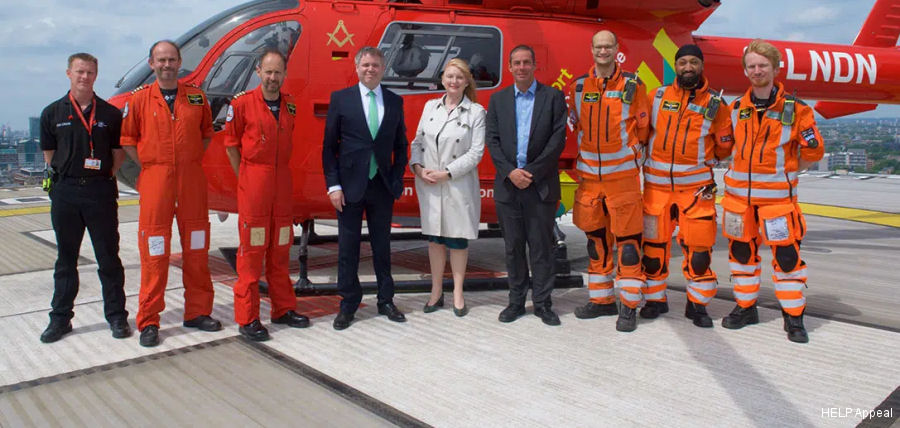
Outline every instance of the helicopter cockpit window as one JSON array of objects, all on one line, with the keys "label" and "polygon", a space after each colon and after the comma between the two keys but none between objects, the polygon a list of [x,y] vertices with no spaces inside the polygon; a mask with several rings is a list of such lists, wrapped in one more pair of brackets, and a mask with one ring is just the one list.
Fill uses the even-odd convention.
[{"label": "helicopter cockpit window", "polygon": [[250,89],[259,84],[259,79],[255,72],[258,55],[268,48],[276,48],[288,57],[299,37],[301,29],[299,23],[294,21],[284,21],[261,27],[243,36],[226,49],[219,57],[204,81],[202,88],[207,93],[214,118],[220,123],[224,120],[226,111],[225,107],[236,93]]},{"label": "helicopter cockpit window", "polygon": [[[297,0],[256,0],[227,10],[203,22],[174,41],[181,49],[182,65],[178,74],[180,78],[193,72],[213,46],[224,36],[238,26],[253,18],[275,11],[295,8],[299,5]],[[116,86],[117,90],[115,94],[127,92],[132,90],[140,85],[152,83],[155,78],[145,56],[122,77]]]},{"label": "helicopter cockpit window", "polygon": [[502,67],[501,32],[495,27],[469,26],[426,23],[412,23],[394,22],[388,26],[378,47],[385,53],[385,73],[382,84],[398,93],[426,92],[444,90],[439,79],[444,66],[450,59],[460,57],[469,63],[478,88],[492,88],[498,85]]}]

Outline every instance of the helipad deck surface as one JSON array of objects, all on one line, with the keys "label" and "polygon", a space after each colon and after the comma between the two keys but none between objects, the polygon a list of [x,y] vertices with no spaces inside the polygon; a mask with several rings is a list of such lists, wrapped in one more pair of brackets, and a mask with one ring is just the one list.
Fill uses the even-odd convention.
[{"label": "helipad deck surface", "polygon": [[[505,291],[466,293],[471,314],[458,319],[448,309],[424,315],[425,294],[398,294],[395,300],[409,320],[399,325],[375,314],[373,296],[367,296],[351,328],[338,332],[330,327],[339,302],[334,296],[299,298],[299,310],[313,316],[313,326],[301,330],[269,325],[267,301],[261,313],[274,338],[260,345],[241,340],[233,322],[231,286],[236,277],[218,250],[237,246],[234,216],[222,224],[212,215],[211,264],[216,291],[214,316],[227,324],[222,332],[206,333],[183,328],[179,257],[173,257],[159,348],[141,348],[136,335],[123,341],[111,338],[104,317],[90,243],[85,240],[74,332],[52,345],[37,340],[48,319],[55,251],[48,213],[0,215],[0,236],[3,254],[0,264],[0,426],[343,426],[422,425],[445,426],[809,426],[891,426],[900,415],[900,298],[896,265],[900,251],[900,228],[809,215],[803,254],[810,266],[807,326],[811,340],[806,346],[787,342],[772,293],[768,249],[764,250],[761,324],[736,331],[722,329],[718,320],[731,310],[726,251],[721,239],[712,258],[721,287],[709,310],[717,325],[712,329],[697,329],[684,316],[683,277],[671,277],[670,312],[657,320],[641,320],[635,333],[616,333],[614,317],[578,321],[572,311],[587,300],[586,289],[555,290],[553,298],[563,326],[547,327],[530,314],[509,325],[495,320],[506,301]],[[900,181],[848,181],[837,178],[803,177],[802,202],[863,208],[890,214],[900,214]],[[124,204],[120,209],[123,260],[132,326],[137,302],[139,263],[135,244],[137,206]],[[394,242],[396,279],[425,279],[427,246],[419,240]],[[502,239],[482,239],[472,243],[470,259],[475,267],[503,272]],[[335,281],[336,246],[327,243],[310,249],[312,281]],[[574,270],[584,272],[587,262],[584,237],[566,217],[562,221]],[[838,204],[841,194],[865,198],[871,184],[881,186],[872,203]],[[363,282],[373,278],[369,259],[360,266]],[[2,206],[1,210],[43,206],[40,201]],[[876,409],[892,412],[886,417],[862,418],[861,414]],[[317,226],[319,234],[334,233],[333,227]]]}]

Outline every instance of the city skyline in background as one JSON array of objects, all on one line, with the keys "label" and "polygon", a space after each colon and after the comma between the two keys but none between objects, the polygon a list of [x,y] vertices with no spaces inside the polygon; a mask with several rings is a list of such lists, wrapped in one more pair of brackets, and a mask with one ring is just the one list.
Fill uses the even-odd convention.
[{"label": "city skyline in background", "polygon": [[[98,56],[100,64],[95,89],[98,95],[105,98],[113,94],[115,83],[135,64],[145,61],[149,44],[160,39],[175,39],[203,20],[246,0],[169,0],[154,2],[151,10],[143,3],[107,1],[101,0],[90,3],[77,1],[36,0],[7,10],[0,20],[0,46],[19,66],[8,66],[0,71],[0,88],[18,102],[0,105],[0,124],[28,134],[30,130],[29,117],[38,117],[44,106],[64,95],[69,85],[65,75],[66,59],[73,52],[86,51]],[[753,1],[723,0],[721,5],[694,34],[733,37],[759,37],[771,39],[843,44],[851,44],[875,0],[863,0],[849,3],[840,0],[781,2],[770,0]],[[900,106],[880,106],[875,111],[854,115],[848,118],[900,117]],[[770,10],[779,10],[777,15],[770,14]],[[795,16],[803,16],[799,23]]]}]

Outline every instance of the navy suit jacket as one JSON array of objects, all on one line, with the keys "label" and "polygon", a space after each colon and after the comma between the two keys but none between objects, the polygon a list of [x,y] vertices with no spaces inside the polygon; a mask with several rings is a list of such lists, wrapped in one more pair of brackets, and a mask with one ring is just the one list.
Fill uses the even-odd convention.
[{"label": "navy suit jacket", "polygon": [[403,111],[403,101],[400,96],[382,87],[384,107],[384,115],[377,134],[373,141],[361,101],[359,86],[355,85],[332,93],[326,120],[322,154],[322,163],[327,187],[341,185],[346,202],[351,203],[359,202],[364,197],[368,182],[369,164],[374,150],[379,173],[376,178],[380,177],[396,200],[401,196],[403,189],[402,180],[408,157],[408,143]]},{"label": "navy suit jacket", "polygon": [[[535,187],[541,199],[545,202],[559,201],[560,197],[560,188],[558,162],[565,145],[566,104],[564,94],[555,88],[538,83],[536,87],[526,165],[523,169],[533,174],[531,186]],[[496,171],[494,187],[494,199],[501,202],[509,202],[517,189],[507,177],[517,166],[517,150],[518,142],[516,129],[517,125],[514,86],[510,86],[493,94],[490,99],[486,120],[486,135],[485,142],[493,161]]]}]

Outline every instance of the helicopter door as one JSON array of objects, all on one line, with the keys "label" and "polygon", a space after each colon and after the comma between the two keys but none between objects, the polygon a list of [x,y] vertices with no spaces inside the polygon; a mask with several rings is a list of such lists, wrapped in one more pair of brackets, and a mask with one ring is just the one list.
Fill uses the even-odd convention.
[{"label": "helicopter door", "polygon": [[295,21],[283,21],[260,27],[243,36],[226,49],[219,57],[204,82],[202,87],[208,96],[213,117],[215,130],[220,130],[224,126],[227,107],[235,94],[254,88],[259,84],[260,80],[255,71],[259,54],[270,48],[276,48],[287,56],[291,53],[300,35],[300,24]]}]

